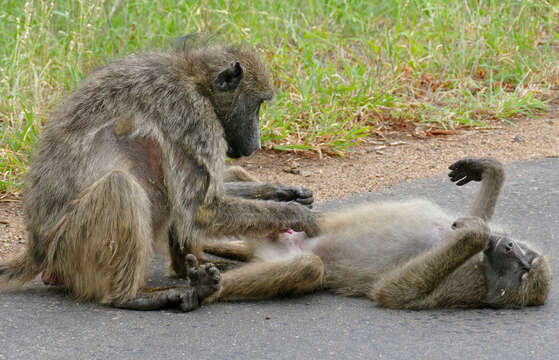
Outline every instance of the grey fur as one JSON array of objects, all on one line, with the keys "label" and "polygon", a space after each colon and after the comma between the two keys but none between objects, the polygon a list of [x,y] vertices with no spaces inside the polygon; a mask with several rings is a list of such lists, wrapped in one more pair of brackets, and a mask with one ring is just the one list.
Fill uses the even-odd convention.
[{"label": "grey fur", "polygon": [[213,254],[248,259],[250,263],[223,274],[221,290],[206,301],[252,299],[324,289],[348,296],[366,296],[383,306],[400,309],[420,309],[440,307],[517,307],[543,304],[547,297],[551,282],[550,267],[546,257],[533,250],[525,243],[515,241],[501,234],[491,232],[485,220],[490,220],[504,179],[503,165],[494,159],[482,158],[465,158],[451,165],[450,179],[462,185],[470,181],[483,181],[468,216],[456,220],[436,205],[426,200],[372,203],[323,215],[320,225],[321,236],[307,238],[301,233],[281,233],[268,238],[267,245],[247,238],[244,248],[237,242],[207,245],[206,251]]},{"label": "grey fur", "polygon": [[[248,49],[216,45],[202,45],[166,52],[154,52],[132,55],[112,62],[94,71],[75,92],[63,101],[44,129],[25,181],[24,211],[28,237],[26,252],[0,265],[0,282],[25,282],[44,270],[46,282],[65,286],[79,299],[91,299],[121,307],[152,309],[172,305],[180,305],[183,310],[192,310],[206,296],[219,288],[219,274],[212,265],[190,266],[186,263],[184,249],[195,248],[198,240],[210,236],[239,234],[293,227],[313,233],[316,227],[313,215],[301,205],[290,203],[274,203],[226,196],[223,183],[226,152],[233,156],[248,155],[259,148],[258,111],[260,103],[271,98],[274,94],[265,66],[255,54]],[[170,232],[180,252],[174,259],[188,281],[182,290],[164,289],[158,292],[143,293],[145,274],[154,242],[167,240]],[[221,88],[216,87],[216,79],[221,81]]]}]

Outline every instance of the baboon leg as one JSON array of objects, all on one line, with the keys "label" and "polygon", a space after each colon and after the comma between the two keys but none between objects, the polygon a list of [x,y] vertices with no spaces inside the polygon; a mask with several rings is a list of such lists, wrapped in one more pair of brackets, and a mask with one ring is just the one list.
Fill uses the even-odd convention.
[{"label": "baboon leg", "polygon": [[220,273],[211,263],[200,267],[195,257],[191,254],[186,257],[185,261],[187,265],[188,282],[191,286],[164,288],[158,288],[144,289],[133,299],[122,302],[113,302],[113,306],[123,308],[139,310],[155,310],[172,306],[180,306],[181,310],[187,312],[195,309],[199,307],[202,300],[215,293],[219,289]]},{"label": "baboon leg", "polygon": [[[116,170],[106,175],[82,192],[78,198],[70,204],[70,208],[53,234],[54,238],[49,249],[48,262],[44,277],[59,279],[68,287],[79,300],[93,298],[102,303],[122,307],[154,309],[168,306],[175,297],[175,293],[168,291],[157,295],[143,296],[138,294],[145,281],[151,250],[153,234],[151,227],[150,203],[143,188],[127,172]],[[214,280],[216,268],[204,268],[205,278],[200,271],[192,273],[199,279],[193,288],[177,289],[181,296],[179,300],[180,305],[186,309],[199,304],[192,302],[190,292],[195,291],[200,300],[209,295],[206,283]],[[219,273],[217,273],[216,287],[214,291],[218,290]]]},{"label": "baboon leg", "polygon": [[237,241],[233,241],[211,242],[203,245],[203,251],[210,254],[226,258],[231,259],[242,261],[248,261],[253,255],[253,251],[251,247],[244,241],[239,240]]},{"label": "baboon leg", "polygon": [[294,295],[312,292],[320,287],[322,282],[324,267],[320,258],[313,254],[300,254],[295,256],[273,260],[253,262],[238,268],[222,274],[222,289],[220,293],[207,299],[210,301],[225,301],[251,299],[262,299],[282,295]]},{"label": "baboon leg", "polygon": [[44,275],[45,279],[58,279],[79,299],[93,298],[103,303],[133,299],[144,282],[150,255],[152,234],[149,201],[142,187],[127,172],[116,170],[106,175],[84,190],[70,205],[68,211],[53,234],[54,237],[48,252],[48,265]]},{"label": "baboon leg", "polygon": [[116,307],[137,310],[155,310],[180,305],[183,311],[189,311],[199,307],[199,302],[195,291],[191,288],[173,288],[159,289],[155,288],[153,289],[143,290],[138,293],[136,297],[130,300],[121,302],[113,302],[112,305]]}]

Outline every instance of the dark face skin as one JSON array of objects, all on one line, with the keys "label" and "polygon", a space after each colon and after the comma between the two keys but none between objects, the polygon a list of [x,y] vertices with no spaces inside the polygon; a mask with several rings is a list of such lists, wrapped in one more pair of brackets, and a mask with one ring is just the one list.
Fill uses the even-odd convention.
[{"label": "dark face skin", "polygon": [[223,112],[216,108],[217,113],[225,132],[225,138],[228,144],[227,156],[234,158],[238,158],[242,156],[249,156],[261,148],[259,129],[259,113],[261,105],[266,98],[260,97],[254,93],[248,93],[240,88],[244,73],[243,69],[239,62],[232,62],[227,68],[220,72],[214,82],[216,93],[214,96],[214,103],[221,103],[218,99],[230,99],[222,103],[228,102],[227,110]]},{"label": "dark face skin", "polygon": [[228,118],[222,122],[225,132],[225,136],[228,146],[227,156],[231,158],[238,158],[242,156],[249,156],[261,148],[259,128],[259,113],[262,99],[252,98],[242,94],[238,97],[237,104]]},{"label": "dark face skin", "polygon": [[524,281],[528,281],[529,273],[538,262],[540,255],[522,243],[505,236],[491,236],[488,248],[484,252],[484,272],[486,277],[488,289],[487,299],[489,303],[503,295],[501,293],[507,289],[518,290]]}]

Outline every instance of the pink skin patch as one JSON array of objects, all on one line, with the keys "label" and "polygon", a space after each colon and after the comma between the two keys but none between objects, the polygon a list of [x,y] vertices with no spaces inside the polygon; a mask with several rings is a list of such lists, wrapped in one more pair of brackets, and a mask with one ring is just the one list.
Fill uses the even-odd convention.
[{"label": "pink skin patch", "polygon": [[307,238],[308,238],[304,232],[297,232],[292,229],[287,229],[282,232],[276,235],[274,239],[276,243],[280,244],[286,247],[289,252],[299,252],[304,251],[303,244]]}]

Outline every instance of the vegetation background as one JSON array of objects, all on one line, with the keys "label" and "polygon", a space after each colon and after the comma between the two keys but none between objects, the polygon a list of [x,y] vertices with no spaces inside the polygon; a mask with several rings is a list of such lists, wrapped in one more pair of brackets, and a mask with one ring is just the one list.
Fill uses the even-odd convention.
[{"label": "vegetation background", "polygon": [[167,48],[175,37],[194,32],[215,33],[227,41],[247,43],[256,48],[270,66],[278,92],[277,99],[265,108],[261,121],[264,147],[282,150],[299,149],[324,153],[342,153],[368,135],[389,128],[405,128],[410,124],[422,123],[442,131],[465,126],[482,126],[489,120],[514,121],[517,116],[531,116],[545,110],[551,93],[559,88],[559,1],[425,0],[392,1],[384,0],[306,0],[199,1],[95,0],[90,1],[60,0],[0,0],[0,194],[15,194],[21,189],[22,177],[38,135],[50,112],[91,70],[108,59],[148,48]]}]

